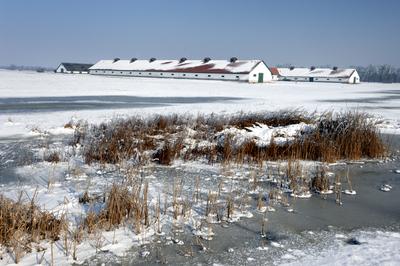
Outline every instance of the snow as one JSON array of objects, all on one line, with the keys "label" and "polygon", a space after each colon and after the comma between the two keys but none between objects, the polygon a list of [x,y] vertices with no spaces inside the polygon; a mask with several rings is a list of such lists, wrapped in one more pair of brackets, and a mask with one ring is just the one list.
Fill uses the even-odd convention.
[{"label": "snow", "polygon": [[350,190],[346,189],[345,191],[344,189],[344,193],[347,195],[356,195],[357,194],[355,190]]},{"label": "snow", "polygon": [[283,265],[363,265],[398,265],[400,258],[400,233],[387,231],[389,232],[378,231],[374,232],[368,231],[359,232],[357,239],[361,242],[361,245],[348,245],[343,240],[344,236],[340,235],[338,240],[332,243],[329,248],[321,250],[320,248],[308,250],[306,254],[299,254],[281,257],[283,259],[291,262],[281,263]]},{"label": "snow", "polygon": [[[368,111],[382,117],[384,122],[381,129],[400,134],[400,99],[386,96],[392,92],[400,91],[400,84],[363,84],[359,85],[279,82],[267,84],[254,84],[230,82],[109,77],[82,75],[65,75],[50,73],[42,73],[7,71],[0,70],[0,138],[11,138],[65,134],[73,134],[73,128],[63,126],[70,121],[77,122],[81,120],[97,123],[119,117],[134,115],[145,116],[156,113],[188,113],[192,114],[213,112],[226,114],[244,111],[275,111],[287,108],[301,108],[311,112],[315,111],[359,109]],[[37,189],[37,202],[43,209],[50,210],[57,215],[61,215],[67,211],[71,217],[81,217],[87,210],[77,201],[82,192],[91,184],[90,192],[104,191],[114,180],[106,180],[101,171],[72,162],[59,162],[56,167],[46,161],[30,165],[18,167],[14,170],[26,180],[30,180],[32,184],[20,184],[1,186],[0,191],[7,197],[16,199],[21,191],[25,191],[27,196],[31,197]],[[48,97],[45,101],[58,101],[54,97],[78,97],[74,102],[80,101],[79,96],[100,96],[98,95],[132,97],[237,97],[237,99],[223,100],[217,102],[171,103],[164,106],[151,106],[144,108],[100,108],[93,110],[39,110],[10,112],[2,105],[11,97],[21,98]],[[227,132],[234,132],[241,141],[245,139],[255,139],[258,145],[268,145],[272,138],[278,144],[288,141],[310,129],[310,125],[302,123],[284,127],[269,127],[260,123],[244,130],[229,128]],[[127,228],[121,228],[115,231],[99,233],[103,243],[101,250],[120,256],[133,245],[144,244],[155,232],[151,226],[144,234],[136,235]],[[95,239],[87,239],[78,246],[78,264],[96,253],[93,247]],[[399,235],[383,233],[377,236],[389,242],[388,252],[394,256],[391,261],[400,261],[398,249],[396,255],[391,249],[400,242]],[[214,232],[208,227],[199,227],[192,221],[187,221],[188,225],[192,226],[192,233],[205,239],[212,239]],[[73,263],[71,256],[65,256],[63,249],[59,247],[55,249],[54,259],[59,266]],[[254,215],[245,207],[244,210],[235,210],[229,222],[234,222]],[[199,162],[174,162],[174,166],[185,167],[196,170],[215,166],[205,166]],[[30,265],[38,262],[38,253],[33,252],[22,257],[21,265]],[[338,261],[348,259],[344,254],[351,254],[346,245],[332,256],[338,256]],[[233,185],[236,180],[248,179],[247,175],[233,174],[227,178]],[[150,202],[161,188],[156,185],[150,187]],[[367,239],[365,247],[372,243],[371,248],[380,248],[381,242]],[[41,243],[47,249],[44,258],[48,263],[50,259],[50,243]],[[6,255],[0,265],[12,263],[12,258]],[[284,249],[285,245],[275,242],[271,242],[272,247]],[[71,168],[77,168],[79,173],[63,175]],[[326,251],[327,260],[323,260],[325,255],[318,257],[323,265],[328,260],[330,251]],[[378,98],[381,100],[358,102],[360,98]],[[144,177],[151,182],[158,182],[154,175]],[[289,260],[299,254],[290,253],[283,258]],[[176,245],[184,245],[183,240],[173,239]],[[353,250],[359,256],[364,259],[363,251]],[[45,150],[37,150],[36,153],[44,157]],[[294,196],[308,197],[312,194],[295,194]],[[308,255],[303,254],[302,260],[307,264]],[[193,218],[199,218],[200,213],[193,213]],[[264,210],[275,211],[273,207],[269,206]],[[143,250],[142,256],[149,256],[147,252]]]},{"label": "snow", "polygon": [[356,85],[345,84],[280,82],[261,84],[252,84],[236,82],[162,79],[152,78],[110,77],[100,76],[27,72],[0,70],[0,98],[3,102],[10,97],[24,98],[39,97],[63,97],[75,96],[79,102],[79,96],[98,96],[171,97],[196,97],[201,100],[205,97],[234,97],[234,99],[222,100],[214,102],[182,103],[171,103],[160,106],[125,108],[106,107],[93,110],[73,110],[51,111],[32,110],[36,112],[10,112],[5,109],[0,112],[0,137],[28,136],[32,130],[42,132],[59,133],[66,123],[71,120],[78,121],[82,119],[95,123],[107,121],[116,117],[126,117],[132,115],[147,115],[157,113],[190,113],[195,115],[199,113],[234,113],[242,111],[275,111],[283,109],[299,108],[310,112],[332,110],[338,111],[353,109],[370,112],[382,118],[381,131],[400,135],[400,99],[391,96],[400,90],[400,84],[363,83]]},{"label": "snow", "polygon": [[285,126],[271,127],[267,125],[259,123],[251,127],[247,127],[244,129],[240,129],[233,127],[227,128],[221,131],[218,135],[219,141],[222,146],[225,136],[231,136],[234,146],[238,147],[247,141],[254,140],[258,147],[264,147],[270,145],[272,140],[275,144],[281,145],[293,141],[296,137],[300,136],[305,133],[309,132],[315,126],[311,125],[308,125],[302,122],[302,123]]},{"label": "snow", "polygon": [[[1,187],[0,192],[5,196],[11,199],[17,200],[21,190],[26,199],[31,199],[36,192],[36,203],[43,209],[49,210],[58,217],[66,213],[69,218],[70,228],[74,228],[75,224],[86,211],[86,207],[78,202],[80,192],[75,190],[73,186],[57,182],[48,187],[40,183],[36,186],[28,185],[10,185],[6,187]],[[148,242],[148,240],[155,232],[152,227],[140,234],[135,234],[128,228],[122,227],[111,231],[103,231],[96,235],[91,236],[83,241],[77,247],[77,260],[73,260],[71,250],[68,256],[65,255],[65,250],[61,241],[57,241],[54,245],[54,260],[57,265],[70,265],[74,263],[82,263],[87,259],[96,254],[95,244],[101,242],[100,251],[119,256],[123,256],[128,249]],[[38,260],[41,256],[43,251],[25,253],[18,265],[31,265],[40,264]],[[43,260],[49,262],[51,261],[50,243],[42,240],[40,243],[32,245],[40,247],[44,250]],[[14,264],[14,259],[0,247],[0,253],[3,252],[3,258],[0,262],[0,265],[5,265]],[[97,178],[94,182],[98,185],[104,182],[103,178]],[[30,168],[21,168],[20,171],[29,174]]]}]

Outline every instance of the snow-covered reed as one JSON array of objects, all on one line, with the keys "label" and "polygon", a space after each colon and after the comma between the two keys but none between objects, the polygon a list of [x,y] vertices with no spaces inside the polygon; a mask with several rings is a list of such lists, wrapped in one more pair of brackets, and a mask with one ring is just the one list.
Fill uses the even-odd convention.
[{"label": "snow-covered reed", "polygon": [[227,163],[261,163],[267,160],[305,159],[331,162],[343,159],[356,160],[364,157],[373,158],[384,156],[386,150],[374,121],[368,114],[357,112],[327,113],[318,115],[294,110],[286,110],[272,113],[241,113],[233,116],[217,115],[200,115],[196,116],[186,115],[156,115],[151,118],[134,117],[127,119],[120,119],[104,124],[76,129],[76,142],[83,145],[86,162],[117,163],[123,160],[130,160],[140,164],[145,164],[151,161],[156,161],[162,164],[168,165],[178,158],[185,160],[206,160],[210,163],[220,162]]}]

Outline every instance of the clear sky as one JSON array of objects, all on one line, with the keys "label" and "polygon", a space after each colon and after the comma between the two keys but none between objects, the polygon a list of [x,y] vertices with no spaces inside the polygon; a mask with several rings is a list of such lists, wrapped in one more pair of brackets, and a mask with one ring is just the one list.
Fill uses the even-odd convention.
[{"label": "clear sky", "polygon": [[161,59],[186,57],[195,59],[206,57],[223,59],[235,56],[242,59],[264,59],[268,65],[291,64],[298,66],[327,65],[350,66],[348,65],[390,64],[400,67],[400,0],[258,0],[147,0],[135,1],[69,0],[65,1],[55,0],[0,0],[0,65],[18,64],[23,65],[37,65],[55,67],[60,62],[95,62],[100,59],[123,58],[146,58],[155,57]]}]

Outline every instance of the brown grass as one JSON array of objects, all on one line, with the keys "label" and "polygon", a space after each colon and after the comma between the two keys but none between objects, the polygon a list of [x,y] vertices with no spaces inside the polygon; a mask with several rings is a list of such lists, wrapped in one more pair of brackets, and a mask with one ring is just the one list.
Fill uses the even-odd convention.
[{"label": "brown grass", "polygon": [[[181,115],[158,115],[148,119],[136,117],[118,120],[97,126],[88,127],[83,132],[80,126],[77,141],[84,145],[84,156],[87,163],[97,162],[104,163],[118,163],[124,160],[135,158],[138,163],[145,163],[148,158],[161,164],[168,165],[172,163],[174,159],[179,158],[186,160],[206,159],[210,163],[218,162],[227,163],[261,163],[266,160],[297,159],[315,160],[330,162],[342,159],[354,160],[366,157],[373,158],[384,156],[386,151],[375,125],[367,114],[358,112],[326,113],[318,117],[314,114],[308,114],[304,112],[286,110],[282,112],[237,114],[229,117],[215,115],[205,116],[200,114],[196,117]],[[223,144],[218,144],[215,138],[221,130],[231,127],[244,128],[252,126],[257,123],[261,123],[271,126],[285,126],[301,122],[315,124],[315,129],[301,136],[289,143],[278,145],[272,139],[270,144],[265,147],[258,146],[254,140],[248,140],[238,147],[233,146],[232,138],[228,135],[224,135]],[[188,137],[196,143],[206,141],[209,145],[188,145],[185,141]],[[191,130],[196,134],[189,136],[187,135],[187,130]]]},{"label": "brown grass", "polygon": [[0,244],[13,250],[15,262],[18,263],[24,252],[31,252],[30,242],[37,242],[44,239],[55,241],[59,239],[61,229],[62,230],[64,221],[55,217],[50,212],[42,211],[34,204],[35,197],[28,203],[24,203],[22,200],[22,194],[18,201],[14,201],[4,197],[3,195],[0,195]]},{"label": "brown grass", "polygon": [[142,226],[149,227],[149,214],[147,198],[148,188],[147,183],[143,184],[138,184],[133,187],[123,184],[113,184],[106,198],[105,207],[97,214],[93,212],[89,212],[84,221],[84,227],[91,233],[98,229],[102,229],[111,230],[117,226],[129,222],[135,226],[137,234],[141,231]]},{"label": "brown grass", "polygon": [[45,161],[53,163],[57,163],[61,161],[61,160],[60,156],[58,152],[54,151],[55,152],[52,152],[48,155],[46,156]]}]

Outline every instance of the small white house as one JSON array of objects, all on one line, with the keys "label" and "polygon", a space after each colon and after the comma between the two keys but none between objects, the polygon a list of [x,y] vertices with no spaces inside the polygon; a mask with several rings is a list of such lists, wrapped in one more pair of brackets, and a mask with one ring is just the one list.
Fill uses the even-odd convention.
[{"label": "small white house", "polygon": [[290,81],[316,82],[325,82],[346,83],[353,84],[360,83],[360,78],[356,70],[357,69],[340,69],[336,67],[332,68],[317,68],[313,67],[309,68],[299,68],[292,67],[288,68],[278,68],[279,76],[279,80]]},{"label": "small white house", "polygon": [[89,72],[89,68],[94,65],[93,64],[89,64],[71,63],[62,63],[56,68],[55,72],[58,73],[78,74],[88,74]]},{"label": "small white house", "polygon": [[218,80],[243,81],[254,83],[259,83],[270,82],[272,78],[271,72],[265,63],[261,60],[238,60],[234,57],[229,60],[213,60],[209,58],[205,58],[202,60],[188,60],[184,57],[179,60],[156,60],[154,57],[149,60],[137,60],[135,57],[130,60],[121,60],[117,58],[113,60],[101,60],[89,68],[89,73],[95,75],[106,75],[121,76],[144,77],[170,78],[189,79]]},{"label": "small white house", "polygon": [[272,76],[272,80],[275,81],[279,80],[279,73],[278,68],[274,67],[270,67],[269,69],[270,69]]}]

